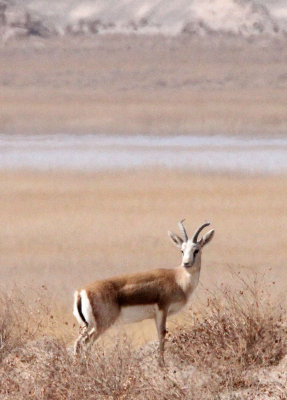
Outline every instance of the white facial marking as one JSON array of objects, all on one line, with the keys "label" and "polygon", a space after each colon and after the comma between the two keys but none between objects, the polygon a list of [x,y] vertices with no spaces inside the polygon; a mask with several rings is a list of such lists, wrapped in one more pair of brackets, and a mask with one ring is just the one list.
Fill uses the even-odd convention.
[{"label": "white facial marking", "polygon": [[188,267],[191,267],[194,263],[197,257],[197,255],[200,251],[200,248],[198,244],[194,243],[190,240],[184,243],[183,242],[182,248],[183,256],[182,261],[182,265],[184,265]]}]

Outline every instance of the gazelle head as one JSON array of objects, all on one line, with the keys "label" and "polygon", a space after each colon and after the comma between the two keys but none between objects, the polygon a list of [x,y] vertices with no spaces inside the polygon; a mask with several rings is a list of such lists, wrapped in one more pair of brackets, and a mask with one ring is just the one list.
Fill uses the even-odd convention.
[{"label": "gazelle head", "polygon": [[204,246],[212,240],[214,233],[213,229],[208,232],[199,240],[198,239],[199,233],[206,227],[210,225],[210,223],[206,222],[199,227],[195,232],[192,238],[189,240],[187,233],[183,224],[184,220],[179,222],[179,226],[182,234],[182,237],[169,231],[168,233],[171,239],[176,246],[181,249],[182,255],[182,266],[186,268],[191,268],[195,263],[200,265],[201,257],[201,251]]}]

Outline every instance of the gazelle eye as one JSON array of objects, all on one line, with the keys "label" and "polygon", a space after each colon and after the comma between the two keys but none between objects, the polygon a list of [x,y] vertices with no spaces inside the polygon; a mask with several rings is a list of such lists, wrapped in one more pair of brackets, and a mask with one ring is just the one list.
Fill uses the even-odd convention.
[{"label": "gazelle eye", "polygon": [[194,257],[199,251],[197,248],[194,252]]}]

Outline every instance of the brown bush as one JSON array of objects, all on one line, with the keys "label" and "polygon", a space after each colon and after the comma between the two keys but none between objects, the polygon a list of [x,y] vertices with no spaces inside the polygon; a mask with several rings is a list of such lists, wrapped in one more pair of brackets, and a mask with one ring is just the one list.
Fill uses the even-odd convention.
[{"label": "brown bush", "polygon": [[21,346],[29,340],[33,339],[40,328],[43,316],[43,307],[39,308],[37,304],[37,301],[30,303],[31,298],[27,301],[27,297],[16,288],[11,294],[0,292],[0,362],[15,348]]},{"label": "brown bush", "polygon": [[251,374],[248,372],[278,364],[286,354],[287,329],[283,322],[285,312],[279,303],[275,305],[272,301],[263,277],[254,276],[253,279],[247,280],[237,274],[236,279],[239,284],[237,289],[224,287],[210,294],[206,307],[194,318],[193,322],[177,328],[170,338],[171,343],[170,350],[179,363],[183,365],[193,364],[197,369],[209,374],[215,384],[215,391],[219,392],[228,388],[233,389],[248,387],[251,383],[250,378]]},{"label": "brown bush", "polygon": [[182,388],[176,378],[165,371],[158,369],[156,357],[149,358],[145,358],[145,352],[138,352],[133,349],[126,338],[122,338],[108,348],[98,345],[94,347],[92,352],[83,354],[75,359],[70,349],[67,349],[62,341],[46,337],[28,343],[10,354],[3,362],[0,372],[1,379],[0,392],[1,399],[56,399],[101,399],[105,400],[116,399],[148,399],[152,400],[161,399],[186,399],[186,390]]},{"label": "brown bush", "polygon": [[43,285],[40,289],[36,290],[28,289],[22,290],[16,287],[11,292],[7,293],[0,289],[0,363],[11,351],[24,345],[28,342],[40,336],[47,335],[56,335],[61,338],[70,339],[71,333],[65,319],[63,319],[64,313],[52,299],[51,295]]}]

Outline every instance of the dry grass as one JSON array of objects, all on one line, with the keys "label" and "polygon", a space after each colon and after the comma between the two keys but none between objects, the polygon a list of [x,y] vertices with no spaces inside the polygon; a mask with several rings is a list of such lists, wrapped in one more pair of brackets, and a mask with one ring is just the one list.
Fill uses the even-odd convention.
[{"label": "dry grass", "polygon": [[[71,350],[60,340],[53,337],[42,336],[41,330],[32,333],[30,325],[30,333],[16,321],[25,315],[26,307],[17,295],[1,306],[0,321],[7,320],[14,338],[10,342],[9,352],[1,353],[0,368],[0,399],[105,399],[145,399],[149,400],[162,399],[246,399],[255,398],[266,399],[279,393],[282,399],[287,395],[285,383],[287,378],[283,359],[286,355],[287,328],[284,320],[285,312],[274,304],[270,298],[265,281],[254,275],[251,281],[236,276],[239,290],[235,291],[225,286],[209,295],[207,306],[200,308],[195,319],[194,314],[186,313],[187,318],[184,325],[175,327],[169,334],[166,352],[166,367],[160,370],[157,363],[157,346],[152,343],[136,350],[125,335],[107,346],[97,343],[90,353],[82,354],[74,360]],[[271,367],[277,375],[277,380],[267,375]],[[15,310],[11,315],[11,305]]]},{"label": "dry grass", "polygon": [[199,370],[209,374],[214,384],[213,391],[217,393],[227,390],[231,391],[250,387],[256,383],[260,387],[260,382],[256,381],[250,371],[256,373],[259,369],[277,365],[286,355],[287,328],[284,309],[279,305],[275,305],[270,297],[270,293],[263,278],[255,274],[246,278],[233,274],[233,280],[238,281],[240,286],[236,289],[224,286],[210,295],[207,301],[207,306],[194,318],[192,324],[188,323],[184,326],[179,326],[171,337],[172,345],[171,350],[182,365],[192,365]]},{"label": "dry grass", "polygon": [[47,294],[45,286],[38,290],[28,289],[21,289],[18,287],[8,292],[2,286],[0,294],[0,362],[13,350],[24,345],[28,342],[42,335],[57,335],[58,338],[65,338],[66,341],[71,340],[71,333],[66,322],[62,323],[65,312],[56,305]]},{"label": "dry grass", "polygon": [[286,40],[250,43],[239,39],[221,40],[217,37],[205,39],[151,37],[114,35],[89,38],[21,41],[0,46],[0,118],[1,132],[31,133],[86,132],[137,134],[141,133],[174,134],[184,133],[191,134],[221,133],[230,134],[285,134],[287,125],[286,70]]}]

